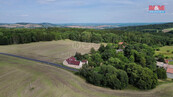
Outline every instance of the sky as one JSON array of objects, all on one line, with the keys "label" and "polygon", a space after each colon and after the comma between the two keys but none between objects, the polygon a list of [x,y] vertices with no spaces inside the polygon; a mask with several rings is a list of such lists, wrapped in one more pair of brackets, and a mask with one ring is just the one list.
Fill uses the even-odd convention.
[{"label": "sky", "polygon": [[[165,22],[173,22],[173,0],[0,0],[0,23],[14,23],[21,22],[40,23],[44,22],[55,23],[107,23],[144,23]],[[166,13],[149,13],[148,9],[149,5],[165,5],[166,10],[165,8]]]}]

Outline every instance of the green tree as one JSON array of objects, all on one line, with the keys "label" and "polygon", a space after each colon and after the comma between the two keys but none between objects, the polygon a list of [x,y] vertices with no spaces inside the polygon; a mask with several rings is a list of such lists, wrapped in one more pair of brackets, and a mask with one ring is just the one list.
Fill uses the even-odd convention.
[{"label": "green tree", "polygon": [[91,42],[91,38],[92,36],[91,32],[83,31],[85,32],[82,32],[81,36],[81,40],[84,42]]},{"label": "green tree", "polygon": [[166,79],[167,77],[166,70],[163,68],[157,68],[157,77],[160,79]]},{"label": "green tree", "polygon": [[92,60],[95,64],[95,68],[97,66],[101,66],[100,65],[103,61],[103,60],[100,54],[98,53],[96,53],[91,56]]},{"label": "green tree", "polygon": [[103,53],[105,49],[105,46],[102,44],[101,44],[99,49],[97,50],[101,53]]},{"label": "green tree", "polygon": [[129,83],[139,88],[140,89],[145,89],[143,90],[151,89],[155,88],[158,82],[157,80],[157,76],[154,72],[153,74],[153,71],[148,68],[143,68],[139,65],[137,65],[134,63],[129,63],[131,64],[127,65],[126,69],[129,79]]},{"label": "green tree", "polygon": [[92,54],[96,53],[96,50],[92,47],[90,51],[91,55]]},{"label": "green tree", "polygon": [[82,60],[83,58],[82,54],[77,52],[76,53],[74,57],[76,57],[77,60]]}]

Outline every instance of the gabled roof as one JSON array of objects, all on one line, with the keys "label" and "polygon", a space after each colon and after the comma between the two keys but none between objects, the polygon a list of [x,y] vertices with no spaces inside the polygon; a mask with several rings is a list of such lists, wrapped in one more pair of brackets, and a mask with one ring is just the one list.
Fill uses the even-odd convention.
[{"label": "gabled roof", "polygon": [[75,62],[76,58],[73,56],[68,59],[70,60],[74,60]]},{"label": "gabled roof", "polygon": [[66,60],[68,63],[68,64],[79,65],[80,63],[80,61],[77,61],[75,57],[71,56],[73,57],[71,57]]}]

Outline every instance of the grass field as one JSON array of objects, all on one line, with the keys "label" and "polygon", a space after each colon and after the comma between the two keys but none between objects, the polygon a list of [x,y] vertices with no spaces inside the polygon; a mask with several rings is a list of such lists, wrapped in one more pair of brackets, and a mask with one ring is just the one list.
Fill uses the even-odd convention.
[{"label": "grass field", "polygon": [[169,32],[173,30],[173,28],[167,28],[169,29],[164,29],[163,32],[165,33]]},{"label": "grass field", "polygon": [[[173,46],[163,46],[165,47],[161,47],[160,50],[161,51],[156,51],[156,55],[161,54],[162,54],[166,57],[173,58],[173,52],[172,54],[173,50]],[[169,50],[169,52],[166,51]]]},{"label": "grass field", "polygon": [[9,53],[23,56],[37,59],[41,60],[48,61],[56,63],[62,63],[63,61],[71,56],[74,56],[76,52],[81,52],[82,54],[87,53],[89,53],[90,49],[93,47],[97,50],[100,46],[100,44],[91,43],[79,42],[68,40],[60,40],[58,41],[39,42],[26,44],[8,45],[4,46],[0,46],[0,52]]},{"label": "grass field", "polygon": [[0,97],[120,97],[124,96],[127,97],[173,97],[173,83],[169,83],[160,85],[156,88],[152,90],[145,91],[133,90],[113,90],[99,87],[88,84],[82,79],[79,77],[68,71],[44,64],[39,63],[35,62],[7,56],[3,55],[0,55]]}]

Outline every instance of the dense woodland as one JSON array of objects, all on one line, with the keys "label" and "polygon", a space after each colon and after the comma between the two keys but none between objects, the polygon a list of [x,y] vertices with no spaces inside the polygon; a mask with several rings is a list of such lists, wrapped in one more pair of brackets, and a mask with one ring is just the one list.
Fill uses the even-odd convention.
[{"label": "dense woodland", "polygon": [[158,82],[158,78],[161,79],[165,79],[167,78],[165,69],[156,67],[156,61],[154,55],[154,49],[147,45],[138,43],[136,44],[128,44],[124,49],[123,47],[124,52],[116,52],[116,50],[120,48],[122,49],[119,45],[115,44],[109,44],[105,47],[104,45],[101,45],[98,51],[96,51],[92,48],[90,54],[81,55],[80,53],[76,53],[75,57],[78,59],[83,58],[83,59],[87,59],[89,62],[89,64],[85,64],[81,70],[80,71],[80,75],[82,75],[85,79],[86,77],[87,82],[91,83],[95,85],[112,88],[113,89],[122,89],[126,88],[128,84],[130,84],[140,89],[146,90],[155,88],[157,86]]}]

